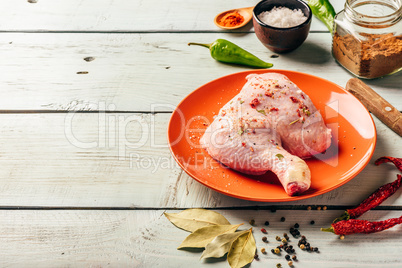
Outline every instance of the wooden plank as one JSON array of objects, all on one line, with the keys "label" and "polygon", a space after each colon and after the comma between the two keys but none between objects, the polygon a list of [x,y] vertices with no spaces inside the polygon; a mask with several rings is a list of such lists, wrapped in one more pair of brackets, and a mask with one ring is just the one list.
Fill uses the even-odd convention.
[{"label": "wooden plank", "polygon": [[[131,211],[95,210],[0,210],[0,223],[2,227],[0,242],[3,246],[0,255],[0,266],[5,267],[162,267],[229,267],[225,259],[217,260],[200,260],[201,251],[189,251],[176,249],[181,242],[189,233],[173,226],[163,215],[164,210],[135,210]],[[285,231],[291,237],[289,244],[293,245],[298,259],[294,266],[300,268],[309,267],[401,267],[402,258],[398,251],[402,246],[400,235],[402,228],[398,226],[379,233],[367,235],[351,235],[341,240],[334,234],[321,232],[319,227],[328,227],[334,218],[340,215],[342,211],[298,211],[278,210],[275,214],[265,210],[217,210],[233,224],[245,223],[239,230],[246,230],[252,227],[260,259],[252,263],[252,267],[274,267],[278,262],[284,267],[288,267],[284,251],[278,257],[269,251],[280,244],[275,240],[275,236],[282,236]],[[293,239],[289,232],[289,228],[299,222],[301,234],[306,236],[310,245],[319,248],[319,253],[309,253],[298,248],[297,243],[298,239]],[[376,211],[370,213],[365,219],[377,220],[400,216],[400,211]],[[265,227],[269,234],[262,234],[259,229]],[[260,253],[262,246],[269,252],[265,255]],[[248,221],[255,218],[255,225],[251,227]],[[262,242],[262,236],[267,236],[269,243]],[[282,216],[286,218],[286,222],[279,222]],[[264,224],[267,220],[271,223],[267,228]],[[309,224],[311,220],[315,221],[314,225]]]},{"label": "wooden plank", "polygon": [[[0,178],[0,206],[89,207],[163,207],[170,208],[199,207],[265,206],[270,204],[237,199],[220,194],[200,184],[186,175],[173,160],[167,146],[166,131],[170,114],[94,113],[51,113],[47,114],[0,114],[1,129]],[[400,156],[398,144],[400,137],[376,120],[379,135],[377,147],[373,158],[363,172],[347,184],[326,194],[305,200],[287,203],[285,205],[312,205],[316,204],[353,205],[357,204],[380,186],[395,179],[397,170],[390,164],[374,166],[373,161],[383,155]],[[387,206],[402,206],[401,195],[395,195],[383,204]]]},{"label": "wooden plank", "polygon": [[[147,1],[135,0],[131,1],[115,0],[84,1],[80,0],[63,1],[41,0],[34,3],[30,1],[15,1],[3,4],[4,13],[0,19],[0,30],[9,31],[133,31],[222,31],[213,24],[214,16],[222,11],[248,6],[252,6],[258,3],[258,0],[254,0],[246,2],[239,0],[234,0],[229,2],[208,0],[204,1],[188,1],[188,5],[178,0],[170,1],[163,1],[153,0]],[[312,30],[327,31],[326,27],[320,22],[314,18],[312,25]],[[343,1],[332,1],[337,12],[343,9]],[[252,22],[247,26],[240,31],[252,31]]]},{"label": "wooden plank", "polygon": [[[51,206],[56,203],[62,206],[124,206],[128,207],[147,206],[160,206],[160,195],[170,184],[176,180],[181,171],[176,166],[171,158],[169,150],[151,147],[151,142],[157,144],[162,136],[165,137],[166,115],[163,121],[153,127],[154,131],[161,134],[155,139],[148,133],[151,122],[151,116],[142,114],[112,114],[107,116],[99,114],[72,114],[33,114],[1,115],[2,120],[1,161],[3,168],[0,172],[1,182],[0,191],[4,202],[0,202],[4,206]],[[163,164],[165,168],[157,168]]]},{"label": "wooden plank", "polygon": [[[1,110],[57,110],[61,111],[106,109],[121,111],[171,111],[187,95],[200,86],[214,79],[233,73],[251,69],[246,67],[223,64],[212,59],[207,49],[202,47],[186,46],[189,41],[210,43],[218,38],[225,38],[243,47],[264,60],[274,63],[274,68],[296,71],[317,75],[344,87],[352,75],[336,63],[330,53],[331,41],[330,33],[312,33],[301,47],[293,52],[281,55],[277,58],[271,58],[272,53],[259,42],[254,34],[220,34],[216,33],[192,34],[106,34],[38,33],[3,33],[0,37],[1,50],[0,103]],[[400,83],[402,72],[382,79],[366,80],[369,85],[398,109],[402,111],[402,100],[400,96]],[[93,61],[84,61],[88,57],[93,57]]]}]

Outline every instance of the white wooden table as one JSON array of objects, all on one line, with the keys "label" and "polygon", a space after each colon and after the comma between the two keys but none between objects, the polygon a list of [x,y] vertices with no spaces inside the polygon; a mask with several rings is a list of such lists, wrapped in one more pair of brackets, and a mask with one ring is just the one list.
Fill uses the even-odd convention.
[{"label": "white wooden table", "polygon": [[[374,166],[374,160],[385,155],[401,157],[401,138],[373,116],[378,133],[377,146],[372,159],[365,169],[350,182],[326,194],[300,201],[281,203],[263,203],[247,201],[225,196],[198,183],[176,165],[168,149],[166,137],[167,123],[175,106],[192,91],[210,80],[249,68],[222,64],[213,60],[205,48],[187,46],[188,41],[210,43],[218,38],[228,39],[263,59],[274,63],[274,68],[300,71],[322,77],[343,87],[352,75],[336,63],[330,54],[331,36],[323,24],[314,18],[308,39],[298,50],[275,58],[257,39],[251,24],[234,32],[221,31],[213,23],[214,14],[224,10],[255,5],[258,1],[249,1],[107,0],[36,0],[3,1],[0,19],[0,134],[0,179],[0,267],[190,267],[229,267],[226,261],[201,261],[199,252],[175,250],[188,233],[176,228],[163,216],[163,212],[178,212],[188,208],[202,207],[222,213],[232,223],[246,223],[242,228],[249,228],[248,220],[255,219],[256,227],[254,233],[258,248],[275,246],[274,237],[288,230],[296,221],[310,242],[320,249],[320,253],[308,253],[298,249],[296,267],[402,267],[402,226],[371,235],[353,235],[341,241],[336,235],[320,232],[319,227],[326,227],[347,208],[354,206],[380,186],[395,179],[398,171],[390,164]],[[395,75],[366,82],[398,109],[402,111],[402,72]],[[376,220],[402,216],[402,197],[400,191],[377,208],[366,214],[365,219]],[[270,252],[252,263],[250,267],[274,267],[278,262],[287,267],[284,255],[277,257]],[[273,242],[264,244],[260,230],[266,220],[270,221],[268,239]],[[343,7],[343,1],[331,1],[339,12]],[[318,206],[327,206],[327,211],[317,210]],[[278,219],[286,217],[284,224]]]}]

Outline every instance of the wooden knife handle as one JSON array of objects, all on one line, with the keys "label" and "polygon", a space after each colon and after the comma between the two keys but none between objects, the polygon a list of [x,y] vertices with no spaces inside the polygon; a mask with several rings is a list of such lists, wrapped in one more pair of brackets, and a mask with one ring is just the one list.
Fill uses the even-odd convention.
[{"label": "wooden knife handle", "polygon": [[385,124],[395,132],[402,137],[402,114],[394,107],[367,85],[359,79],[355,78],[352,78],[347,82],[346,89],[361,101],[366,108]]}]

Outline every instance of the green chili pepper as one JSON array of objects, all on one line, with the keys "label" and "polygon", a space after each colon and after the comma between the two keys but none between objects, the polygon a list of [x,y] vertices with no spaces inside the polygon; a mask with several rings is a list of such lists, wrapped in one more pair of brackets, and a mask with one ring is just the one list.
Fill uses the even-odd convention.
[{"label": "green chili pepper", "polygon": [[309,0],[308,3],[314,15],[315,16],[325,24],[331,33],[333,32],[333,26],[334,18],[336,14],[334,9],[329,0]]},{"label": "green chili pepper", "polygon": [[265,62],[260,59],[247,51],[241,48],[235,44],[227,40],[223,39],[218,39],[210,44],[190,43],[187,45],[198,45],[206,47],[210,49],[211,56],[216,60],[221,62],[238,64],[250,66],[254,67],[269,68],[273,66],[273,64]]}]

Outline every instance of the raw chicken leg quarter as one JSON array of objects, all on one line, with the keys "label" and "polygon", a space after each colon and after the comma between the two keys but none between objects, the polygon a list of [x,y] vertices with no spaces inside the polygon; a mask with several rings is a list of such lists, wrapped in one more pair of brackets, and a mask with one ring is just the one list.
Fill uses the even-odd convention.
[{"label": "raw chicken leg quarter", "polygon": [[222,107],[217,116],[207,129],[200,141],[201,146],[215,159],[231,168],[243,173],[259,175],[270,170],[276,174],[288,195],[293,196],[301,193],[309,189],[311,182],[311,176],[309,168],[303,159],[325,151],[331,145],[331,130],[327,128],[320,113],[313,104],[309,97],[284,75],[276,73],[266,73],[261,75],[251,74],[246,77],[247,81],[240,93]]}]

